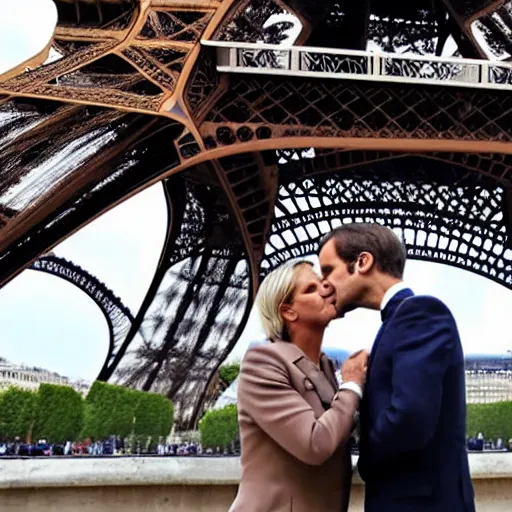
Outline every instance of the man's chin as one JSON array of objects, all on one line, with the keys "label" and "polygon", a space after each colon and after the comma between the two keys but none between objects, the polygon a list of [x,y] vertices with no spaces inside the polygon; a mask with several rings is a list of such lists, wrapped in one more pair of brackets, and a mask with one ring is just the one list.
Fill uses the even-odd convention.
[{"label": "man's chin", "polygon": [[344,306],[341,308],[337,309],[337,319],[342,318],[348,313],[356,309],[358,307],[355,305],[346,305],[348,306]]}]

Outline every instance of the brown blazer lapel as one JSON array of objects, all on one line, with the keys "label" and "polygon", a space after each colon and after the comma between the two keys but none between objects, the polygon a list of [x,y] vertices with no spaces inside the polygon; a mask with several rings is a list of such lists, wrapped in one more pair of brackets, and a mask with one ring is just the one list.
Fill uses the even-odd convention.
[{"label": "brown blazer lapel", "polygon": [[325,374],[334,388],[337,393],[339,385],[336,379],[335,373],[335,369],[332,360],[328,356],[323,353],[321,355],[321,366],[322,370]]},{"label": "brown blazer lapel", "polygon": [[327,378],[325,374],[316,367],[312,361],[305,356],[302,356],[293,362],[297,367],[312,383],[325,409],[326,408],[330,407],[335,394],[336,390],[331,381]]}]

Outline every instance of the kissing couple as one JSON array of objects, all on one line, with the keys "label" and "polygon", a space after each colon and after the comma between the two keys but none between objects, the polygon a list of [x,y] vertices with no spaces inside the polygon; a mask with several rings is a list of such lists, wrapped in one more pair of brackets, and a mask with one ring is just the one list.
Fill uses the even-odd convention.
[{"label": "kissing couple", "polygon": [[[261,284],[256,302],[269,343],[249,349],[242,362],[238,387],[238,410],[240,430],[242,475],[237,496],[229,512],[347,512],[349,505],[352,469],[349,444],[359,414],[359,449],[358,470],[365,483],[365,512],[475,512],[474,495],[468,464],[465,425],[466,416],[464,363],[462,347],[454,318],[445,304],[435,297],[415,295],[402,281],[406,258],[405,248],[393,231],[378,224],[353,223],[337,228],[321,242],[319,252],[321,276],[315,272],[310,262],[303,260],[287,262],[269,274]],[[380,310],[382,325],[377,334],[370,354],[362,350],[351,355],[341,367],[342,385],[337,384],[333,364],[321,350],[324,332],[331,321],[358,307]]]}]

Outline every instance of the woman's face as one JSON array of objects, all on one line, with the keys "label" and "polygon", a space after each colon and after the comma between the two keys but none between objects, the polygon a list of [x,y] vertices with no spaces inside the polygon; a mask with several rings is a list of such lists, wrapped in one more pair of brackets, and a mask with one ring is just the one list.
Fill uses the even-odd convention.
[{"label": "woman's face", "polygon": [[297,270],[295,281],[295,288],[291,300],[288,305],[295,315],[291,317],[287,315],[290,320],[306,325],[321,327],[326,327],[331,320],[335,319],[337,315],[335,305],[336,297],[333,288],[316,273],[310,265],[305,264],[300,266]]}]

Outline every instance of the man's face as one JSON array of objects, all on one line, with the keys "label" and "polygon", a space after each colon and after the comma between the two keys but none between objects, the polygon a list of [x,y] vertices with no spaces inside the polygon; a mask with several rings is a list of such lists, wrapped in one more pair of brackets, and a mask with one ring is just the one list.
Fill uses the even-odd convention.
[{"label": "man's face", "polygon": [[359,306],[359,302],[364,290],[361,277],[357,271],[353,272],[349,272],[349,265],[338,257],[334,240],[330,239],[322,248],[319,254],[320,265],[323,278],[334,288],[336,297],[336,308],[338,313],[338,317],[342,317],[345,313],[354,309]]}]

